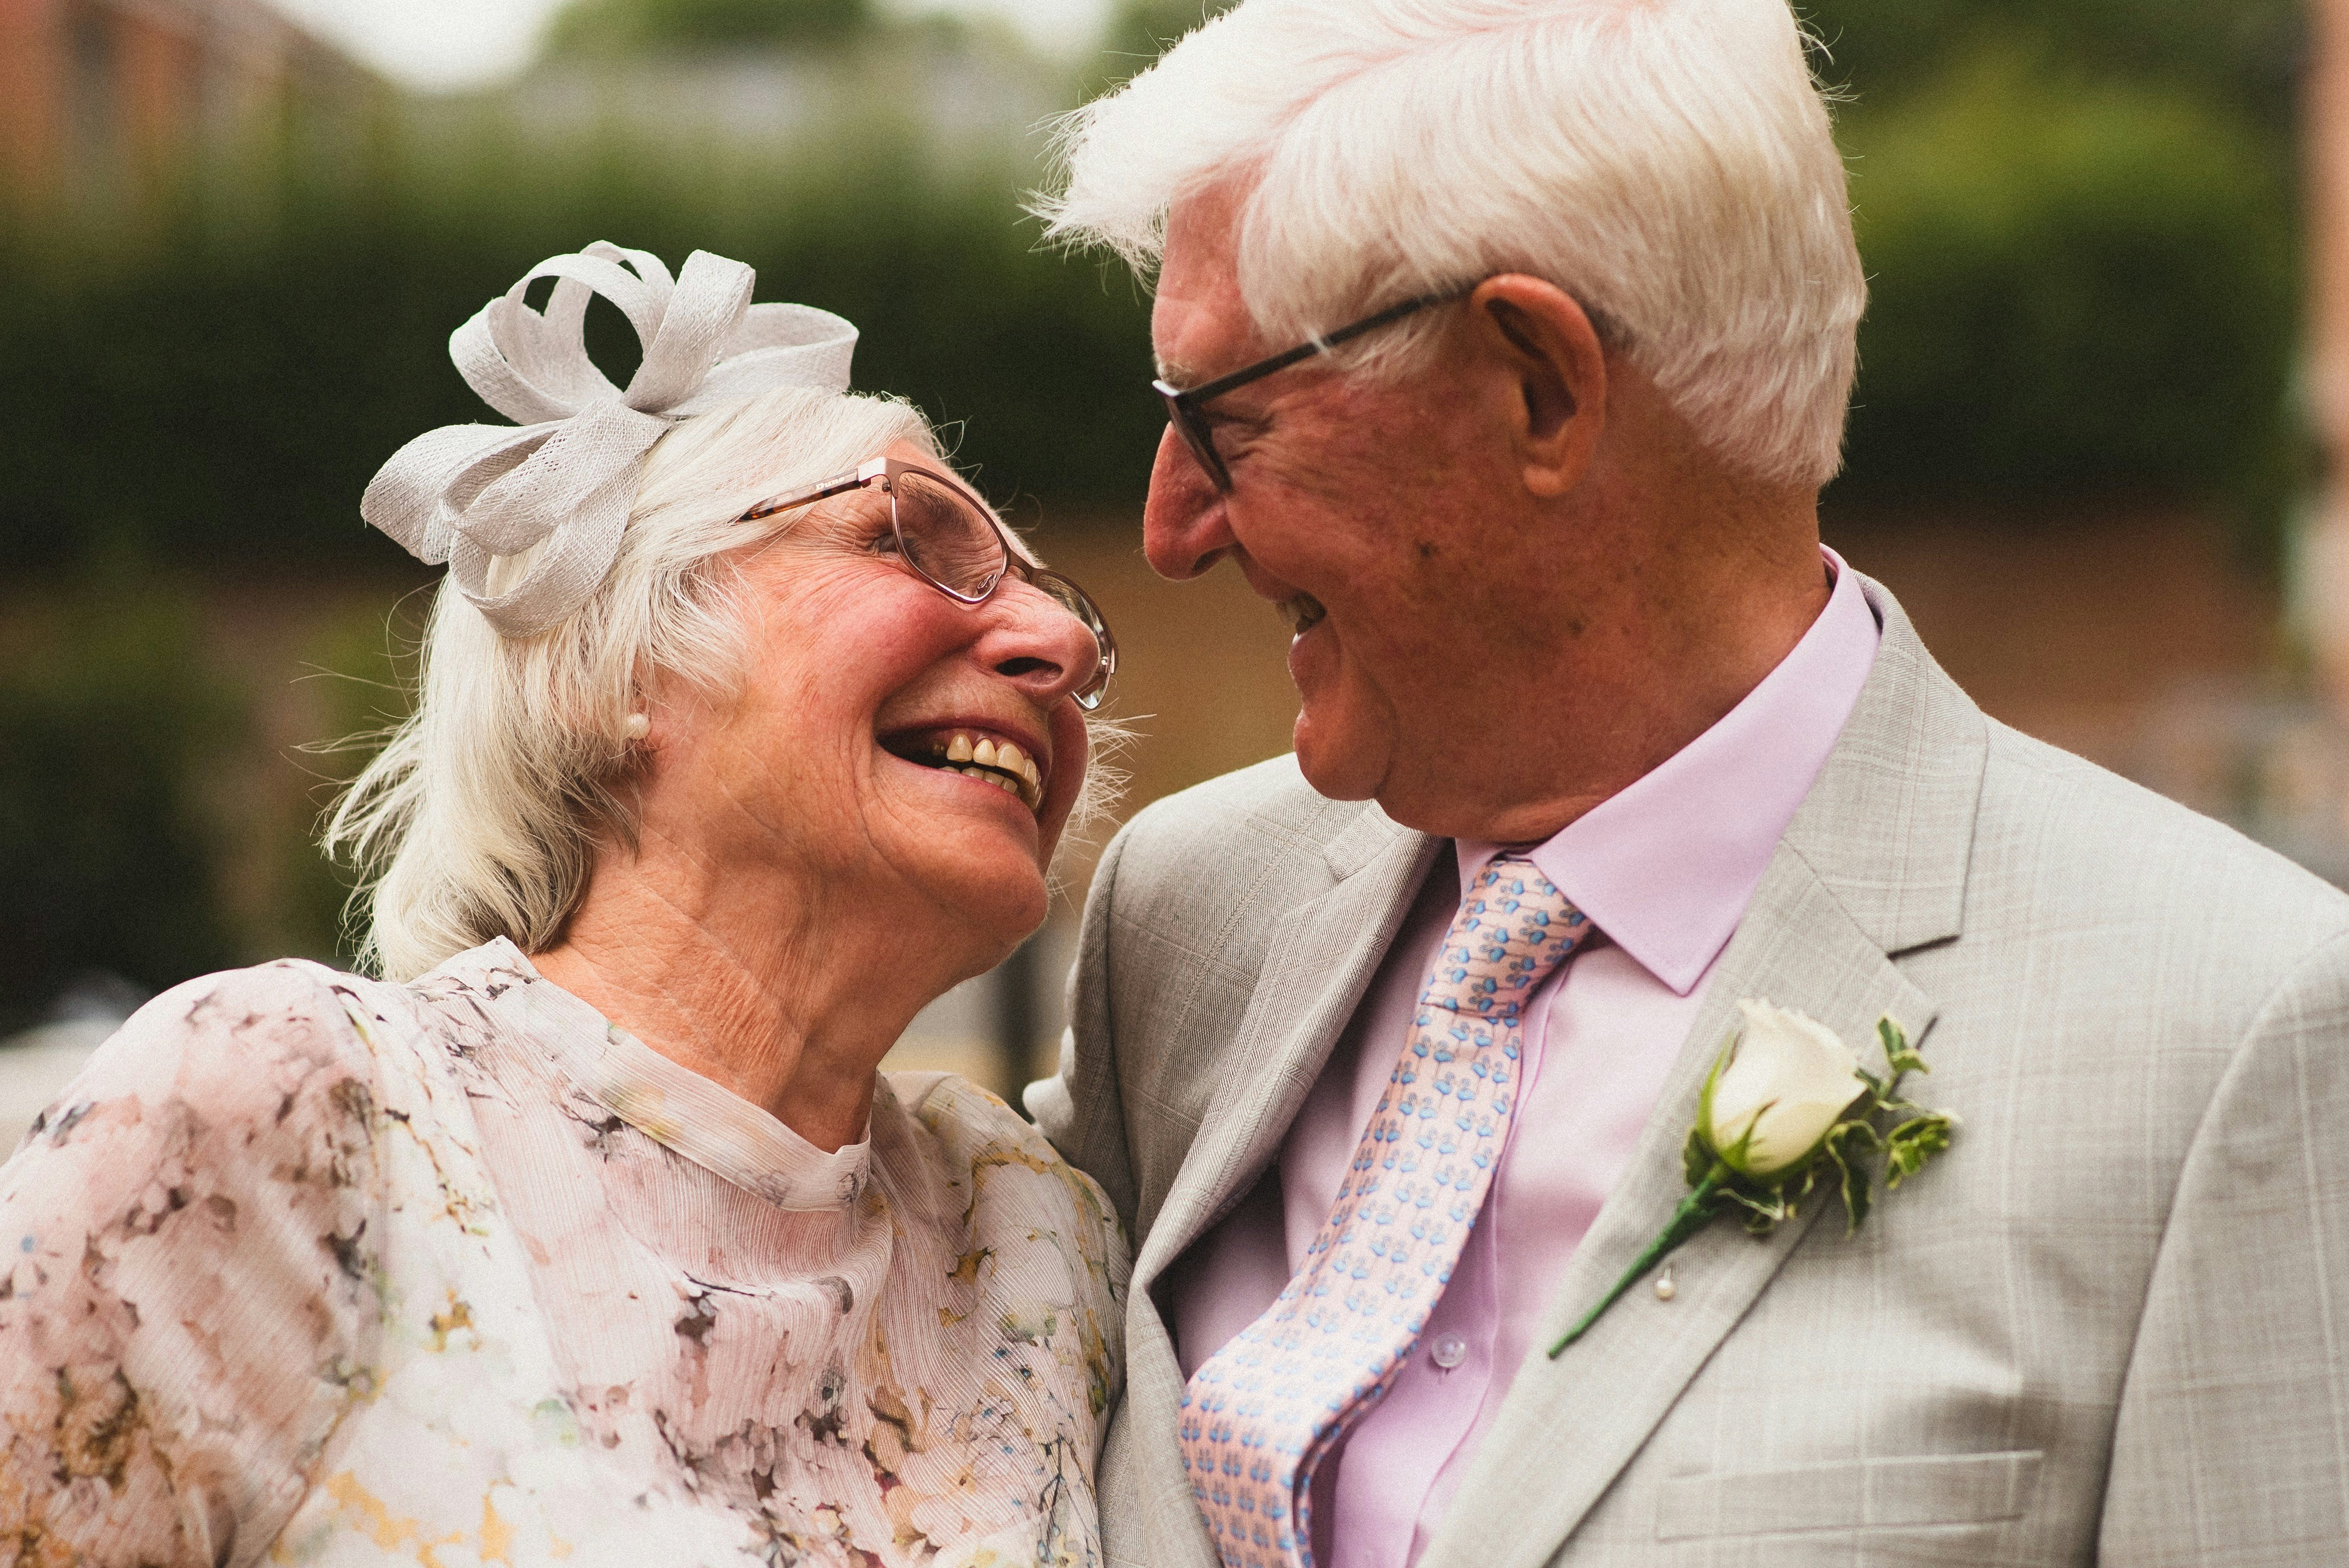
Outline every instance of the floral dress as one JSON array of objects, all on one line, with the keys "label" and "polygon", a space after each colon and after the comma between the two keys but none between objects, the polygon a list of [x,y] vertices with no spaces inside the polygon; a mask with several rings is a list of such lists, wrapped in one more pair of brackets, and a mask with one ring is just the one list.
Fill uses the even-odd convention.
[{"label": "floral dress", "polygon": [[155,1000],[103,1048],[0,1172],[0,1555],[28,1564],[561,1564],[982,1568],[1098,1563],[1092,1471],[1114,1396],[1126,1253],[1103,1196],[999,1100],[949,1076],[884,1076],[865,1142],[826,1154],[754,1106],[653,1052],[495,942],[402,986],[292,962],[190,982]]}]

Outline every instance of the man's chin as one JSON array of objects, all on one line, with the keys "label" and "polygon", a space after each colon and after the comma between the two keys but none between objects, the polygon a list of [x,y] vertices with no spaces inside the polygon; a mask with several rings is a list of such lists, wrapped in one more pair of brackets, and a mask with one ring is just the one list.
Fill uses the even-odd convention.
[{"label": "man's chin", "polygon": [[1340,734],[1333,735],[1309,722],[1309,716],[1301,714],[1295,727],[1293,738],[1298,764],[1309,785],[1328,799],[1349,801],[1374,799],[1385,772],[1382,758],[1374,755],[1373,749]]}]

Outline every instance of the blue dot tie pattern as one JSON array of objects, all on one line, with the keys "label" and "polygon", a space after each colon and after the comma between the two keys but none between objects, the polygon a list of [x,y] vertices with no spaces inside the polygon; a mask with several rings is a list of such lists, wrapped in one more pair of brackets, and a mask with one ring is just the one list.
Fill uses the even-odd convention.
[{"label": "blue dot tie pattern", "polygon": [[1595,928],[1530,861],[1511,856],[1495,861],[1473,883],[1423,985],[1412,1027],[1330,1212],[1310,1244],[1304,1264],[1271,1307],[1198,1367],[1180,1401],[1179,1438],[1193,1490],[1226,1568],[1311,1568],[1309,1493],[1313,1470],[1348,1429],[1390,1389],[1448,1282],[1487,1192],[1519,1090],[1523,1011],[1536,987],[1595,935]]}]

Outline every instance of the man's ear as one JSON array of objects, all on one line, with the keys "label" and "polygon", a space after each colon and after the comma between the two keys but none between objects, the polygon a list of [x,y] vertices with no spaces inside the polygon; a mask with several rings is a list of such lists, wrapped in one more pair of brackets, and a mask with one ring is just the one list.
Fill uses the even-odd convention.
[{"label": "man's ear", "polygon": [[1588,314],[1569,294],[1548,282],[1525,274],[1503,273],[1484,281],[1469,297],[1475,349],[1516,386],[1509,419],[1523,481],[1531,493],[1551,499],[1576,488],[1588,469],[1603,429],[1608,404],[1608,372],[1605,352]]}]

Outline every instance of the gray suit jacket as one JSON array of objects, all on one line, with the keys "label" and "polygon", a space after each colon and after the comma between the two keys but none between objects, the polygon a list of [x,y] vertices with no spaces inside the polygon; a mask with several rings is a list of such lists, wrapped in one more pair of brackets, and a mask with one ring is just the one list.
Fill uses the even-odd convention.
[{"label": "gray suit jacket", "polygon": [[[1851,1234],[1823,1201],[1764,1241],[1722,1221],[1678,1253],[1675,1300],[1634,1291],[1563,1358],[1522,1367],[1423,1568],[1536,1568],[1546,1563],[2282,1564],[2349,1563],[2349,899],[2230,831],[1987,719],[1931,661],[1889,594],[1868,583],[1886,636],[1860,703],[1720,962],[1634,1162],[1555,1291],[1543,1339],[1595,1298],[1658,1230],[1684,1190],[1678,1153],[1703,1073],[1745,995],[1803,1009],[1857,1044],[1888,1012],[1917,1036],[1933,1069],[1916,1092],[1964,1119],[1954,1148]],[[1136,1239],[1126,1392],[1108,1434],[1100,1499],[1112,1561],[1142,1568],[1214,1568],[1174,1437],[1181,1377],[1165,1314],[1167,1269],[1260,1179],[1440,847],[1368,806],[1320,799],[1285,758],[1214,782],[1145,810],[1112,844],[1091,892],[1061,1072],[1028,1098],[1059,1148],[1104,1185]]]}]

